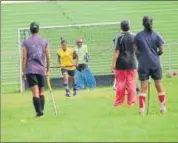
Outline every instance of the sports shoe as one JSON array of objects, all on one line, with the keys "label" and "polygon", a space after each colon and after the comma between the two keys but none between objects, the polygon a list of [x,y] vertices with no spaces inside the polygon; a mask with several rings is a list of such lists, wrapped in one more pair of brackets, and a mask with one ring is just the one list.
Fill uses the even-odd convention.
[{"label": "sports shoe", "polygon": [[44,115],[41,111],[41,113],[37,113],[36,116],[38,118],[43,116]]},{"label": "sports shoe", "polygon": [[141,108],[139,114],[143,116],[145,115],[145,109],[143,108]]},{"label": "sports shoe", "polygon": [[165,106],[161,109],[160,108],[160,113],[163,114],[167,112],[167,110]]},{"label": "sports shoe", "polygon": [[127,104],[127,107],[130,108],[134,107],[136,105],[133,103],[131,104]]},{"label": "sports shoe", "polygon": [[116,107],[121,107],[123,104],[124,103],[116,102],[115,102],[113,106]]},{"label": "sports shoe", "polygon": [[136,92],[138,96],[140,93],[140,89],[138,88],[136,88]]},{"label": "sports shoe", "polygon": [[66,90],[66,97],[70,97],[70,91],[68,90]]},{"label": "sports shoe", "polygon": [[77,95],[77,91],[75,90],[73,90],[73,96],[76,96]]},{"label": "sports shoe", "polygon": [[145,114],[145,112],[141,111],[138,113],[142,116],[146,115]]}]

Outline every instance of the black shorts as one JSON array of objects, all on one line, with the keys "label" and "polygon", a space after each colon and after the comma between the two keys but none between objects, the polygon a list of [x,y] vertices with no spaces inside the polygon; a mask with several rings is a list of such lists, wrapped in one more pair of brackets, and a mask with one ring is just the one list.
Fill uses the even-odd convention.
[{"label": "black shorts", "polygon": [[62,68],[61,71],[62,74],[67,73],[68,73],[69,76],[74,77],[75,75],[75,70],[69,70]]},{"label": "black shorts", "polygon": [[45,76],[44,75],[36,74],[27,74],[26,76],[28,84],[29,84],[29,87],[34,87],[32,86],[38,85],[40,87],[44,87],[45,83]]},{"label": "black shorts", "polygon": [[144,68],[146,69],[139,68],[138,71],[139,75],[139,79],[140,81],[149,80],[149,76],[152,76],[150,77],[154,80],[161,80],[162,78],[162,69],[160,68]]},{"label": "black shorts", "polygon": [[87,68],[89,66],[86,64],[79,64],[77,68],[77,70],[81,72],[83,70]]}]

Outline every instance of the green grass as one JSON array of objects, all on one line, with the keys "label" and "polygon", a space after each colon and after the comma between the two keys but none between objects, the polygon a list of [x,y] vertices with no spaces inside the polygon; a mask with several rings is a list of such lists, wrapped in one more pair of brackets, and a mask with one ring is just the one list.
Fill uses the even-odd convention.
[{"label": "green grass", "polygon": [[[17,90],[19,88],[14,89],[14,85],[19,83],[19,61],[18,56],[17,29],[23,27],[28,27],[30,22],[35,21],[39,22],[41,27],[42,26],[63,25],[74,24],[64,16],[64,13],[73,19],[74,23],[78,23],[79,24],[84,23],[105,22],[120,21],[124,19],[128,19],[131,21],[132,31],[136,32],[143,28],[142,27],[141,20],[144,15],[151,15],[154,19],[154,28],[162,34],[164,39],[168,43],[177,41],[178,37],[177,33],[178,29],[177,25],[178,19],[178,2],[174,1],[148,1],[150,2],[142,1],[128,1],[124,2],[114,1],[108,2],[110,1],[97,2],[88,1],[84,2],[62,2],[40,3],[16,4],[8,5],[2,4],[2,65],[2,84],[8,86],[11,91]],[[71,43],[72,46],[74,41],[77,36],[84,36],[86,33],[85,39],[88,45],[90,51],[91,57],[91,65],[92,71],[96,74],[100,73],[107,74],[110,72],[111,52],[104,52],[98,56],[96,53],[103,51],[112,45],[112,40],[115,35],[115,33],[119,31],[119,26],[115,26],[111,27],[106,27],[102,28],[97,27],[93,28],[84,28],[84,33],[77,29],[49,30],[41,32],[43,36],[47,37],[51,46],[52,56],[53,61],[56,60],[55,53],[58,47],[59,37],[64,35]],[[178,59],[176,58],[178,50],[175,45],[170,47],[172,48],[172,56],[176,57],[172,59],[172,64],[177,64],[172,66],[172,68],[177,69],[177,65]],[[170,63],[168,63],[168,49],[169,48],[165,47],[165,54],[162,59],[163,63],[163,67],[164,71],[167,71]],[[57,76],[57,72],[53,70],[52,74]],[[79,8],[79,4],[83,6]]]},{"label": "green grass", "polygon": [[[168,113],[163,115],[159,114],[159,106],[155,89],[153,87],[153,82],[151,85],[150,112],[148,116],[138,116],[138,105],[132,108],[127,108],[126,104],[121,108],[116,108],[112,107],[114,96],[114,92],[111,87],[103,88],[99,88],[92,91],[85,90],[79,92],[77,97],[65,98],[63,90],[54,90],[57,106],[60,113],[58,116],[54,116],[52,111],[53,111],[49,93],[47,90],[45,93],[47,98],[46,103],[46,108],[45,117],[40,119],[34,119],[34,112],[31,100],[31,94],[28,90],[24,95],[14,94],[2,94],[1,113],[1,125],[2,133],[1,131],[2,142],[6,141],[13,142],[46,142],[73,141],[77,142],[86,141],[112,141],[110,142],[119,141],[138,141],[143,142],[152,141],[169,142],[178,141],[178,135],[177,137],[178,127],[177,120],[178,116],[177,111],[178,95],[177,97],[178,91],[177,86],[178,78],[164,78],[163,83],[167,93]],[[21,122],[22,119],[25,122]]]},{"label": "green grass", "polygon": [[[178,116],[177,112],[178,94],[177,84],[178,78],[164,78],[163,82],[167,93],[168,109],[168,113],[164,115],[160,115],[156,92],[152,85],[151,89],[150,114],[143,117],[138,115],[138,105],[130,109],[125,105],[121,108],[116,108],[112,107],[114,96],[114,92],[111,87],[104,88],[98,88],[92,91],[80,91],[78,97],[64,98],[64,90],[54,90],[57,106],[60,112],[57,117],[53,115],[52,105],[50,99],[49,91],[45,91],[46,97],[46,104],[45,117],[41,119],[35,120],[31,94],[28,90],[22,96],[17,92],[19,88],[18,82],[19,76],[19,67],[17,35],[17,29],[23,27],[28,27],[30,22],[35,21],[39,22],[41,26],[63,25],[74,24],[64,16],[64,12],[73,19],[74,23],[86,23],[103,22],[120,21],[127,18],[131,21],[132,31],[136,32],[142,29],[141,20],[144,15],[151,15],[154,19],[154,28],[162,34],[167,43],[176,42],[178,38],[177,32],[178,30],[177,24],[178,20],[178,2],[164,1],[165,2],[157,1],[147,2],[141,1],[135,2],[127,1],[118,2],[110,1],[96,2],[88,1],[86,2],[63,2],[37,3],[2,5],[2,40],[1,44],[2,60],[1,67],[2,65],[2,86],[1,107],[1,133],[2,141],[15,142],[33,142],[86,141],[139,141],[143,142],[150,141],[178,141],[178,135],[177,137],[178,127],[177,120]],[[119,30],[119,26],[95,27],[77,29],[71,28],[59,30],[47,30],[41,31],[41,34],[49,40],[53,61],[55,60],[55,53],[58,46],[59,36],[66,36],[72,46],[76,37],[85,35],[85,40],[88,45],[91,56],[91,68],[95,74],[101,73],[106,74],[110,72],[111,52],[105,52],[96,57],[96,55],[112,45],[112,39]],[[177,45],[165,47],[165,53],[162,58],[163,70],[166,71],[169,69],[168,55],[170,47],[171,48],[172,62],[171,68],[177,69]],[[52,71],[52,75],[57,75],[57,71]],[[79,4],[84,6],[79,8]]]}]

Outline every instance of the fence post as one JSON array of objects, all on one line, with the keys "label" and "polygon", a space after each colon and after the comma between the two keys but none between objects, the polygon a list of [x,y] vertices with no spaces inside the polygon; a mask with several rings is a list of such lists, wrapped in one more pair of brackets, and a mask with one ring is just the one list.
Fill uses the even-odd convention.
[{"label": "fence post", "polygon": [[171,47],[168,43],[169,54],[168,55],[168,67],[170,71],[172,68],[171,63],[172,65],[171,58],[172,54]]},{"label": "fence post", "polygon": [[18,47],[19,61],[19,76],[20,90],[21,95],[22,94],[24,90],[24,87],[22,77],[22,59],[21,46],[21,42],[20,33],[20,29],[17,30],[18,37],[17,35],[18,39]]}]

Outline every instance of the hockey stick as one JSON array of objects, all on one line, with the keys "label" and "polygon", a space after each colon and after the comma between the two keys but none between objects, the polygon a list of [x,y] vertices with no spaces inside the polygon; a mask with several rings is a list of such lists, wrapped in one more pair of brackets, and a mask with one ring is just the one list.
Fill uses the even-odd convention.
[{"label": "hockey stick", "polygon": [[49,68],[67,68],[72,67],[76,67],[76,65],[68,65],[66,66],[52,66]]},{"label": "hockey stick", "polygon": [[148,116],[150,105],[150,88],[151,80],[149,78],[148,85],[148,93],[147,106],[147,114]]},{"label": "hockey stick", "polygon": [[50,91],[50,93],[52,101],[54,112],[55,115],[59,114],[58,113],[55,101],[54,96],[51,85],[50,79],[51,78],[47,77],[47,84]]}]

